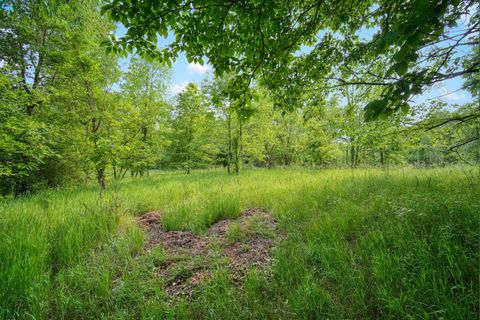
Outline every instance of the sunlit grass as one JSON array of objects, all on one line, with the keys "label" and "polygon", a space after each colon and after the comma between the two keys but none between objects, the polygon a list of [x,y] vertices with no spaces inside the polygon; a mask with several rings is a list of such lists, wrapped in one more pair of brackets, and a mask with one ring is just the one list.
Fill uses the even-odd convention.
[{"label": "sunlit grass", "polygon": [[[140,180],[129,180],[111,184],[107,193],[100,197],[95,187],[49,191],[19,200],[4,200],[0,205],[0,318],[102,318],[155,318],[162,317],[193,318],[316,318],[320,316],[332,318],[471,318],[478,314],[479,287],[480,173],[478,168],[446,168],[442,169],[347,170],[339,169],[317,171],[301,170],[251,170],[242,172],[240,176],[227,176],[221,171],[196,172],[190,175],[163,172]],[[194,300],[169,303],[154,269],[165,258],[161,247],[149,253],[142,252],[144,237],[131,218],[153,210],[163,212],[163,227],[168,230],[187,230],[203,235],[210,225],[222,219],[239,217],[243,208],[260,207],[270,210],[277,220],[284,239],[276,250],[272,279],[252,269],[241,288],[230,281],[226,270],[217,269],[210,280],[199,288]],[[247,236],[233,226],[229,234],[232,242]]]}]

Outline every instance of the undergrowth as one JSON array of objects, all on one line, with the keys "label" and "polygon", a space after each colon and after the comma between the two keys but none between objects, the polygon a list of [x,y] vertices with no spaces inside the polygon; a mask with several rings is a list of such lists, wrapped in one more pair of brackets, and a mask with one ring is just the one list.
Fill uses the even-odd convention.
[{"label": "undergrowth", "polygon": [[[95,187],[42,192],[22,199],[4,199],[0,204],[0,318],[129,319],[188,318],[305,318],[478,318],[479,303],[480,172],[478,168],[437,169],[353,170],[247,170],[237,177],[214,171],[181,175],[173,173],[151,175],[147,178],[113,183],[109,191],[100,197]],[[191,298],[169,297],[163,289],[164,280],[154,271],[168,258],[160,246],[144,251],[145,234],[137,227],[134,217],[155,210],[163,212],[163,227],[167,230],[187,230],[202,235],[213,223],[226,218],[236,219],[246,207],[259,207],[269,210],[277,220],[284,236],[274,253],[275,262],[269,276],[252,268],[240,284],[233,281],[222,264],[213,265],[211,276],[195,288]],[[232,243],[261,231],[253,224],[242,233],[234,223],[226,236]]]}]

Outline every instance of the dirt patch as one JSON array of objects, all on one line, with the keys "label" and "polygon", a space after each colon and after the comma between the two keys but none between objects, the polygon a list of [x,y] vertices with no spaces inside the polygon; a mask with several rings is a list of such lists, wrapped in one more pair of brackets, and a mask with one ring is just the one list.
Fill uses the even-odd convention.
[{"label": "dirt patch", "polygon": [[[260,209],[261,208],[246,208],[242,213],[242,217],[246,217],[259,215],[265,212]],[[265,214],[267,214],[266,212]]]},{"label": "dirt patch", "polygon": [[163,279],[166,293],[171,296],[184,296],[191,297],[193,293],[194,288],[205,279],[208,278],[209,273],[208,272],[205,265],[199,264],[199,261],[192,261],[185,260],[181,261],[170,261],[161,266],[157,271],[158,276]]},{"label": "dirt patch", "polygon": [[[250,268],[254,267],[260,270],[267,270],[273,261],[271,256],[276,240],[276,229],[277,224],[270,213],[258,208],[248,208],[243,211],[239,218],[222,220],[209,227],[207,235],[203,237],[186,231],[164,231],[161,226],[161,212],[149,212],[138,219],[140,225],[148,235],[148,240],[144,248],[148,250],[157,245],[161,246],[167,251],[168,260],[158,267],[157,274],[164,280],[165,290],[171,296],[182,296],[191,297],[195,287],[205,281],[210,275],[214,264],[212,259],[225,264],[225,266],[231,272],[233,281],[239,281],[244,278]],[[234,224],[236,230],[231,233]],[[209,245],[213,243],[217,246]]]},{"label": "dirt patch", "polygon": [[264,269],[272,263],[271,252],[272,248],[273,250],[274,240],[260,237],[255,237],[248,240],[248,242],[236,242],[226,247],[223,251],[224,255],[230,258],[230,267],[233,272],[234,280],[240,280],[245,276],[250,268],[255,267],[260,270]]},{"label": "dirt patch", "polygon": [[234,279],[238,280],[244,277],[250,268],[254,267],[260,270],[267,270],[272,262],[272,253],[277,237],[277,223],[270,213],[264,210],[257,208],[249,208],[244,210],[238,219],[240,232],[244,234],[244,237],[239,239],[231,244],[227,244],[223,250],[223,254],[231,259],[229,266],[233,273]]},{"label": "dirt patch", "polygon": [[190,232],[180,231],[164,231],[160,228],[151,231],[155,231],[150,233],[150,238],[145,248],[149,249],[155,245],[160,244],[166,249],[169,254],[185,253],[185,251],[193,255],[197,255],[204,254],[207,248],[207,244],[205,239],[194,234]]},{"label": "dirt patch", "polygon": [[140,225],[143,229],[149,229],[156,226],[160,226],[161,224],[161,213],[156,211],[151,211],[153,212],[148,212],[143,215],[139,217],[138,221]]},{"label": "dirt patch", "polygon": [[[242,225],[244,225],[248,223],[251,219],[257,218],[260,220],[259,223],[272,230],[276,230],[277,228],[277,222],[272,216],[270,212],[257,208],[248,208],[243,211],[241,216],[239,219]],[[253,218],[250,217],[255,217]]]},{"label": "dirt patch", "polygon": [[227,232],[230,225],[234,220],[230,219],[224,219],[226,220],[222,220],[210,226],[210,229],[209,227],[208,232],[209,236],[217,236],[217,237],[221,236],[225,236]]}]

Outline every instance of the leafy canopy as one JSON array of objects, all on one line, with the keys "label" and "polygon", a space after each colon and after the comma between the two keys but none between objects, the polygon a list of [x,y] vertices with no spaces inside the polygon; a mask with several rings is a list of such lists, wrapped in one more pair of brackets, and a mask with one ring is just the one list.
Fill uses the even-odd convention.
[{"label": "leafy canopy", "polygon": [[[251,79],[259,79],[274,95],[276,104],[286,108],[296,107],[302,100],[306,92],[316,92],[320,96],[338,87],[351,85],[380,86],[382,90],[379,98],[366,105],[366,117],[372,118],[399,110],[407,111],[411,97],[422,92],[434,84],[451,78],[479,73],[478,57],[458,57],[461,51],[478,45],[479,18],[478,9],[473,0],[413,0],[407,1],[377,0],[306,0],[275,1],[269,0],[221,1],[216,0],[200,1],[171,0],[167,1],[141,0],[111,0],[103,8],[110,18],[123,24],[127,29],[126,35],[118,39],[112,36],[109,49],[118,52],[132,52],[137,49],[140,54],[157,58],[170,64],[183,51],[189,61],[203,63],[206,56],[218,75],[228,72],[235,73],[234,94],[245,102],[250,98]],[[159,36],[166,38],[170,32],[175,39],[163,48],[157,46]],[[470,18],[462,27],[456,27],[459,19],[466,16]],[[366,40],[361,35],[374,34]]]}]

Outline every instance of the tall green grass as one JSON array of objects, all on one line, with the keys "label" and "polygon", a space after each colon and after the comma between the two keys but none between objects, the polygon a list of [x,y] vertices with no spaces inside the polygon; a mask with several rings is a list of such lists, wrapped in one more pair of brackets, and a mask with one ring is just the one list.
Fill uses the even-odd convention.
[{"label": "tall green grass", "polygon": [[[343,169],[315,171],[303,170],[249,170],[236,177],[217,171],[206,171],[185,175],[177,173],[161,173],[139,180],[129,180],[113,184],[101,198],[94,187],[43,192],[20,200],[4,200],[0,205],[0,318],[125,318],[352,318],[479,318],[480,172],[478,168],[444,168],[440,169],[349,170]],[[152,210],[163,211],[163,226],[168,230],[188,230],[201,234],[212,224],[221,219],[238,217],[244,207],[260,207],[270,210],[279,222],[283,240],[275,251],[275,262],[270,277],[252,268],[242,285],[233,282],[219,263],[210,279],[198,288],[193,300],[170,299],[162,289],[162,279],[155,274],[155,268],[167,258],[161,248],[142,253],[144,237],[131,218]]]}]

